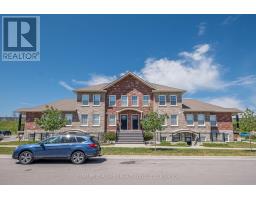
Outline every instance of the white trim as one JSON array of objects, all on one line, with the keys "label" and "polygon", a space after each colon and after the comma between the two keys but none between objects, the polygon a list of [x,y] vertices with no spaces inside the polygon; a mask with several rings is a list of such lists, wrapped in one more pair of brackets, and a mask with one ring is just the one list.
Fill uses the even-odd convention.
[{"label": "white trim", "polygon": [[92,122],[93,124],[94,122],[94,117],[93,116],[95,115],[99,115],[99,124],[94,124],[91,126],[100,126],[101,122],[101,121],[100,117],[101,119],[100,114],[94,113],[92,116]]},{"label": "white trim", "polygon": [[81,124],[80,127],[88,127],[88,125]]},{"label": "white trim", "polygon": [[[80,114],[80,123],[81,125],[79,126],[88,126],[89,119],[89,115],[87,114]],[[86,124],[82,124],[82,115],[87,115],[87,123]]]},{"label": "white trim", "polygon": [[[164,107],[162,106],[166,106],[166,95],[158,95],[158,105]],[[160,96],[164,96],[165,100],[165,104],[164,105],[160,105]]]},{"label": "white trim", "polygon": [[[109,107],[116,107],[116,95],[109,95],[108,98],[109,99],[108,104]],[[110,97],[115,97],[115,104],[114,105],[110,105]]]},{"label": "white trim", "polygon": [[[171,127],[175,127],[179,126],[178,118],[179,120],[178,114],[171,114],[170,117],[170,125]],[[176,115],[176,124],[174,125],[171,124],[171,117],[172,115]]]},{"label": "white trim", "polygon": [[[131,98],[131,106],[134,107],[138,107],[138,103],[140,102],[138,102],[139,100],[139,99],[137,95],[132,95]],[[135,105],[133,105],[133,97],[137,97],[137,102],[136,100],[137,104]]]},{"label": "white trim", "polygon": [[[185,117],[187,126],[189,126],[193,127],[194,125],[194,114],[188,113],[187,113]],[[192,115],[193,117],[193,124],[188,124],[187,121],[187,115]]]},{"label": "white trim", "polygon": [[[142,103],[143,107],[149,107],[150,105],[150,95],[143,95]],[[144,96],[148,96],[148,105],[144,105]]]},{"label": "white trim", "polygon": [[[177,95],[171,95],[169,96],[170,100],[170,106],[177,106]],[[174,96],[176,97],[176,104],[174,105],[171,104],[171,97]]]},{"label": "white trim", "polygon": [[[202,113],[198,113],[200,114],[197,114],[197,123],[199,127],[205,127],[206,115]],[[204,124],[199,124],[199,115],[204,115]]]},{"label": "white trim", "polygon": [[72,125],[64,125],[67,127],[72,127]]},{"label": "white trim", "polygon": [[[120,129],[123,130],[128,130],[128,114],[120,114]],[[123,129],[121,128],[122,126],[121,122],[122,124],[122,115],[125,115],[127,118],[127,129]]]},{"label": "white trim", "polygon": [[[101,94],[93,94],[93,106],[101,106]],[[99,105],[95,105],[94,102],[94,98],[95,96],[99,96],[100,97],[99,100]]]},{"label": "white trim", "polygon": [[[128,96],[127,95],[121,95],[121,107],[128,107]],[[126,96],[126,103],[127,101],[126,105],[122,105],[122,97],[125,97]]]},{"label": "white trim", "polygon": [[[82,94],[82,100],[81,104],[83,105],[80,106],[89,106],[90,96],[89,94]],[[88,98],[88,104],[83,104],[83,100],[83,96],[87,96]]]},{"label": "white trim", "polygon": [[[116,123],[117,119],[116,114],[108,114],[108,126],[116,126]],[[115,116],[115,123],[111,125],[109,122],[110,116],[113,115]]]}]

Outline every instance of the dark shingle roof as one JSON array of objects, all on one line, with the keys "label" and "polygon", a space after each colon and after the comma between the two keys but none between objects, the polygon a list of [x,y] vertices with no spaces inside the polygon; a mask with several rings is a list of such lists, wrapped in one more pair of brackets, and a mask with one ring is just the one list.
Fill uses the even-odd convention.
[{"label": "dark shingle roof", "polygon": [[184,111],[191,112],[233,112],[235,113],[242,112],[241,110],[234,108],[226,108],[219,106],[203,102],[198,100],[192,99],[183,99],[183,104],[182,106]]},{"label": "dark shingle roof", "polygon": [[41,105],[39,106],[28,108],[21,108],[15,111],[18,112],[41,112],[45,110],[47,106],[52,107],[61,111],[76,111],[77,103],[75,99],[63,99],[65,100],[60,100],[46,104]]}]

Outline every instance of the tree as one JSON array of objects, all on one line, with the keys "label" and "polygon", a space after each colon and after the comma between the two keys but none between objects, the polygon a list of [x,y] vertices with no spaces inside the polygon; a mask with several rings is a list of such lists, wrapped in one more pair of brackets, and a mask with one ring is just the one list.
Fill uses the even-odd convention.
[{"label": "tree", "polygon": [[53,131],[58,130],[66,125],[67,121],[63,116],[61,112],[58,110],[52,107],[47,107],[45,111],[43,111],[43,113],[40,119],[36,119],[36,124],[41,128],[46,131],[50,131],[55,132]]},{"label": "tree", "polygon": [[242,113],[242,118],[241,118],[239,123],[240,129],[240,131],[245,132],[249,132],[250,134],[249,138],[250,142],[250,149],[251,147],[251,133],[252,131],[256,131],[256,117],[255,113],[251,110],[247,108],[243,114]]},{"label": "tree", "polygon": [[151,112],[147,114],[141,122],[142,127],[147,134],[154,134],[155,136],[155,151],[156,149],[156,132],[157,130],[160,131],[164,129],[163,125],[166,117],[168,116],[164,115],[159,115],[155,112]]}]

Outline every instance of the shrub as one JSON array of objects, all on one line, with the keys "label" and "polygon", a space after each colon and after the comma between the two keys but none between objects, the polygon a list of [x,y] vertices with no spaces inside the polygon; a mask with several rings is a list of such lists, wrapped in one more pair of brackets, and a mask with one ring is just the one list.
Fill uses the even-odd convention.
[{"label": "shrub", "polygon": [[144,140],[147,141],[154,139],[153,138],[153,134],[149,132],[145,132],[144,135]]},{"label": "shrub", "polygon": [[105,142],[110,141],[115,141],[116,139],[116,134],[113,132],[107,132],[104,137],[104,141],[107,141]]}]

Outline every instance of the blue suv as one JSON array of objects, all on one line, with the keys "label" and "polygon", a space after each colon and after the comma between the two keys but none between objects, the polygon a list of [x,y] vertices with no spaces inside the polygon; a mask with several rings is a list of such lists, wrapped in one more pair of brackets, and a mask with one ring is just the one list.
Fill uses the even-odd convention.
[{"label": "blue suv", "polygon": [[75,164],[80,164],[84,162],[88,157],[93,157],[100,156],[101,152],[101,148],[98,142],[95,137],[88,135],[78,135],[62,134],[64,135],[59,135],[51,137],[40,142],[36,144],[31,144],[21,145],[16,148],[13,153],[12,158],[19,160],[21,164],[29,164],[35,160],[40,159],[56,159],[58,158],[63,159],[67,159],[71,160]]}]

